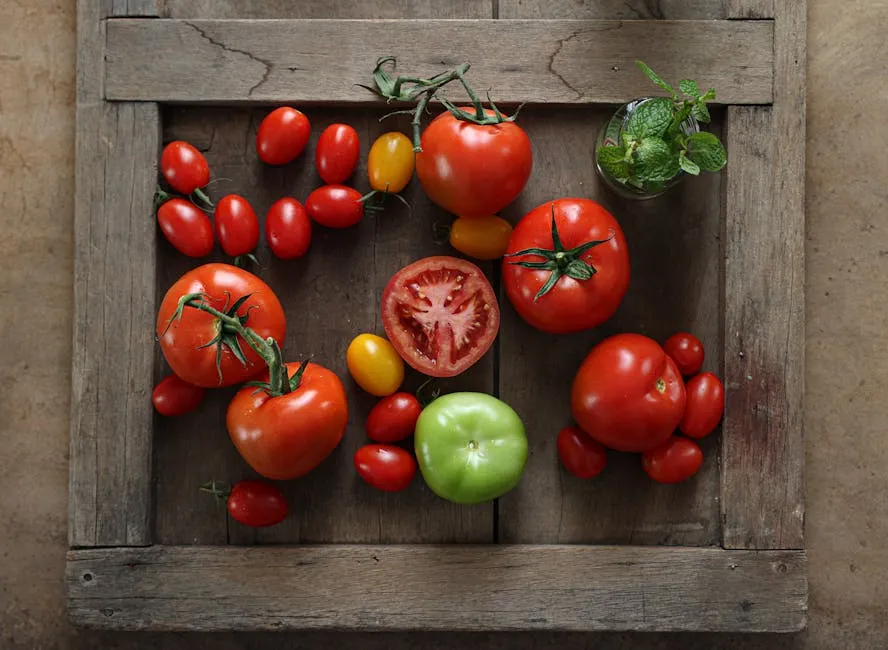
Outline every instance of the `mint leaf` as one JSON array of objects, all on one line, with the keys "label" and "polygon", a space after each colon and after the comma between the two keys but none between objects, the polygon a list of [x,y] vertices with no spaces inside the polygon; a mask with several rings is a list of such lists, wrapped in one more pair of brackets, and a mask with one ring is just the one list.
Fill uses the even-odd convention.
[{"label": "mint leaf", "polygon": [[714,88],[709,88],[699,99],[704,102],[707,101],[713,101],[716,97],[716,92]]},{"label": "mint leaf", "polygon": [[670,93],[671,97],[676,97],[677,94],[673,87],[668,84],[661,78],[649,67],[641,61],[637,59],[636,64],[645,75],[656,85]]},{"label": "mint leaf", "polygon": [[651,136],[660,137],[666,132],[673,119],[673,105],[670,99],[663,97],[655,97],[642,103],[632,112],[627,123],[626,130],[639,138],[643,138]]},{"label": "mint leaf", "polygon": [[700,90],[696,81],[692,80],[685,79],[680,81],[679,86],[681,92],[696,99],[701,96]]},{"label": "mint leaf", "polygon": [[635,143],[636,139],[634,135],[626,131],[621,131],[621,138],[623,145],[625,149],[629,149]]},{"label": "mint leaf", "polygon": [[699,166],[702,170],[714,172],[718,171],[724,167],[726,163],[726,153],[722,144],[714,134],[707,132],[699,132],[691,135],[688,140],[687,151],[687,157]]},{"label": "mint leaf", "polygon": [[679,158],[680,164],[681,169],[687,173],[693,175],[697,175],[701,172],[699,165],[687,158],[684,151],[682,151]]},{"label": "mint leaf", "polygon": [[691,110],[691,114],[698,122],[705,123],[709,123],[711,120],[710,114],[705,104],[702,101],[694,104]]},{"label": "mint leaf", "polygon": [[678,173],[680,166],[678,154],[662,139],[654,137],[648,137],[640,142],[634,153],[634,175],[642,181],[663,181],[671,179]]},{"label": "mint leaf", "polygon": [[620,146],[604,146],[599,149],[597,158],[599,166],[607,173],[617,179],[623,180],[629,177],[629,167],[626,158],[626,150]]}]

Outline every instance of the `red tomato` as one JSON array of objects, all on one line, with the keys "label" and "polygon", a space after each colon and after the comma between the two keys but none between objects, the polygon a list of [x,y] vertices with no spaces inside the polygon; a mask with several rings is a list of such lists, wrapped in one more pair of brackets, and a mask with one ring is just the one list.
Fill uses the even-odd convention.
[{"label": "red tomato", "polygon": [[573,475],[583,479],[593,478],[603,471],[607,462],[607,451],[605,447],[591,438],[577,427],[566,427],[559,432],[557,439],[557,447],[559,456],[564,467]]},{"label": "red tomato", "polygon": [[354,189],[343,185],[325,185],[314,190],[308,197],[305,204],[305,208],[310,218],[323,226],[339,229],[351,227],[361,221],[364,211],[364,205],[361,201],[361,193]]},{"label": "red tomato", "polygon": [[276,525],[282,521],[288,515],[288,507],[285,497],[279,488],[264,481],[252,480],[245,480],[237,483],[233,486],[227,500],[227,508],[230,515],[237,521],[245,525],[255,527],[264,527]]},{"label": "red tomato", "polygon": [[303,206],[296,199],[285,197],[272,204],[266,216],[265,227],[266,237],[270,248],[277,257],[283,259],[295,259],[304,255],[310,247],[312,232],[311,223]]},{"label": "red tomato", "polygon": [[390,279],[382,295],[382,320],[388,338],[400,356],[416,370],[433,377],[449,377],[461,373],[476,363],[492,345],[499,328],[500,314],[495,294],[488,280],[477,266],[467,261],[447,256],[437,256],[422,259],[403,268]]},{"label": "red tomato", "polygon": [[[449,111],[441,114],[428,125],[421,137],[421,152],[416,155],[415,165],[417,175],[426,193],[432,201],[444,209],[461,217],[484,216],[497,213],[514,201],[523,189],[530,175],[532,167],[532,151],[530,141],[524,130],[512,121],[493,125],[479,125],[456,118]],[[492,110],[486,109],[488,115],[494,115]]]},{"label": "red tomato", "polygon": [[[563,198],[541,205],[525,215],[513,230],[502,266],[502,276],[507,296],[521,317],[535,328],[552,333],[569,333],[596,327],[610,318],[622,301],[629,284],[629,256],[625,237],[619,225],[612,215],[600,205],[588,199]],[[553,239],[553,217],[556,224],[560,245]]]},{"label": "red tomato", "polygon": [[712,433],[717,426],[723,415],[725,402],[725,396],[723,384],[716,375],[710,372],[706,372],[695,376],[686,383],[687,403],[679,427],[684,434],[692,438],[702,438]]},{"label": "red tomato", "polygon": [[684,411],[686,400],[684,383],[674,363],[654,340],[638,334],[619,334],[606,339],[595,346],[581,364],[573,383],[571,399],[572,414],[579,427],[593,438],[607,447],[620,451],[642,452],[655,448],[669,437],[676,428]]},{"label": "red tomato", "polygon": [[704,348],[702,342],[692,334],[683,332],[672,335],[663,345],[665,352],[672,358],[682,375],[689,376],[699,373],[704,361]]},{"label": "red tomato", "polygon": [[642,465],[646,473],[655,481],[668,484],[681,483],[695,474],[701,465],[703,460],[702,450],[694,441],[677,436],[671,436],[659,446],[642,454]]},{"label": "red tomato", "polygon": [[398,446],[373,444],[360,447],[354,457],[354,463],[360,477],[370,485],[379,490],[389,492],[397,492],[407,488],[415,475],[417,464],[411,454]]},{"label": "red tomato", "polygon": [[318,140],[315,155],[315,159],[318,172],[323,181],[328,184],[340,184],[344,182],[353,174],[359,158],[360,150],[360,145],[358,133],[353,127],[345,124],[332,124],[323,131]]},{"label": "red tomato", "polygon": [[371,410],[366,421],[366,431],[369,438],[374,441],[388,443],[402,441],[414,433],[416,423],[422,411],[422,407],[418,399],[410,393],[398,392],[381,399]]},{"label": "red tomato", "polygon": [[204,399],[205,392],[203,388],[187,383],[174,374],[169,374],[160,381],[153,390],[152,401],[155,408],[161,415],[172,417],[183,415],[196,409]]},{"label": "red tomato", "polygon": [[[163,354],[172,371],[188,383],[207,388],[234,385],[250,379],[266,368],[264,361],[240,336],[220,329],[217,317],[189,306],[184,309],[179,320],[170,321],[175,315],[180,297],[194,293],[203,293],[210,306],[224,312],[234,311],[246,320],[245,324],[263,338],[273,337],[280,345],[284,339],[286,322],[280,302],[269,286],[258,277],[242,269],[226,264],[211,263],[201,266],[186,273],[167,291],[158,313],[156,331]],[[238,358],[236,352],[242,352],[245,363]],[[248,299],[239,303],[240,299],[248,295]]]},{"label": "red tomato", "polygon": [[190,202],[180,198],[173,198],[163,203],[158,210],[157,215],[159,226],[165,237],[180,253],[192,257],[203,257],[209,255],[212,251],[214,243],[213,228],[209,218],[203,211]]},{"label": "red tomato", "polygon": [[[226,420],[230,436],[239,453],[256,472],[270,479],[283,480],[295,479],[308,473],[318,465],[336,448],[343,436],[348,419],[347,399],[342,383],[335,373],[317,364],[308,363],[297,388],[288,393],[274,397],[251,386],[244,387],[237,393],[228,406]],[[288,376],[292,377],[300,365],[290,362],[287,366]],[[267,372],[262,380],[267,381]]]},{"label": "red tomato", "polygon": [[183,141],[172,141],[163,150],[160,163],[160,169],[163,176],[171,187],[178,192],[188,195],[197,189],[207,185],[210,178],[210,172],[208,164],[203,154],[190,144]]},{"label": "red tomato", "polygon": [[308,142],[311,128],[309,119],[300,111],[290,107],[281,107],[274,110],[265,117],[259,126],[256,143],[257,152],[261,161],[270,165],[282,165],[292,162],[302,153]]},{"label": "red tomato", "polygon": [[232,194],[225,196],[217,202],[214,214],[216,233],[224,252],[228,255],[234,257],[251,253],[257,247],[259,238],[259,222],[255,212],[247,200],[238,195]]}]

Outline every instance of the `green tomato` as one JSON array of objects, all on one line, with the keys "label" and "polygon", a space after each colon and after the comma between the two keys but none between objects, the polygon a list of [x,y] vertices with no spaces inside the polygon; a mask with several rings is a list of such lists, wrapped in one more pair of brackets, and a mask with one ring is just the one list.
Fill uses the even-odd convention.
[{"label": "green tomato", "polygon": [[423,410],[417,422],[415,432],[415,450],[422,476],[432,491],[442,498],[461,504],[475,504],[491,500],[501,496],[516,486],[520,480],[528,457],[528,444],[523,423],[518,415],[509,405],[487,394],[463,392],[449,394],[438,398]]}]

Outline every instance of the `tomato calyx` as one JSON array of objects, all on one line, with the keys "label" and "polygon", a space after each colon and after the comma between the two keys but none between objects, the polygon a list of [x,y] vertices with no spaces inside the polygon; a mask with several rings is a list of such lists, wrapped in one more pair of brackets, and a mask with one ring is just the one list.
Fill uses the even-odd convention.
[{"label": "tomato calyx", "polygon": [[516,261],[509,264],[536,270],[548,270],[552,272],[534,297],[534,303],[551,290],[563,275],[579,281],[588,281],[597,271],[592,265],[582,259],[582,255],[591,248],[606,243],[614,237],[613,233],[607,239],[589,241],[569,250],[565,249],[558,233],[555,217],[555,208],[552,204],[552,224],[551,231],[553,243],[553,249],[536,248],[529,248],[506,255],[504,257],[516,257],[530,255],[542,257],[544,261]]},{"label": "tomato calyx", "polygon": [[440,397],[442,392],[440,386],[433,383],[433,378],[429,377],[416,389],[415,396],[423,409]]},{"label": "tomato calyx", "polygon": [[213,339],[199,347],[203,348],[215,345],[217,352],[216,359],[217,369],[221,381],[222,375],[221,365],[223,348],[227,347],[243,365],[248,365],[240,344],[240,337],[260,356],[269,368],[269,380],[265,382],[248,382],[247,385],[263,390],[273,397],[284,395],[298,388],[308,360],[303,363],[292,378],[288,377],[286,365],[283,361],[280,347],[273,337],[263,338],[246,325],[250,311],[238,316],[237,311],[253,294],[248,294],[235,301],[231,307],[220,311],[210,306],[205,300],[205,294],[200,293],[184,294],[178,301],[177,308],[167,325],[168,329],[174,321],[180,320],[186,307],[201,310],[215,317],[217,322],[217,334]]},{"label": "tomato calyx", "polygon": [[[197,207],[205,212],[216,207],[205,192],[197,187],[187,198]],[[155,190],[154,203],[155,210],[164,203],[176,197],[177,195],[165,191],[158,185]],[[195,198],[202,202],[206,207],[198,205]]]},{"label": "tomato calyx", "polygon": [[200,491],[208,493],[214,496],[217,500],[222,501],[227,500],[231,492],[231,487],[228,483],[212,480],[200,486]]}]

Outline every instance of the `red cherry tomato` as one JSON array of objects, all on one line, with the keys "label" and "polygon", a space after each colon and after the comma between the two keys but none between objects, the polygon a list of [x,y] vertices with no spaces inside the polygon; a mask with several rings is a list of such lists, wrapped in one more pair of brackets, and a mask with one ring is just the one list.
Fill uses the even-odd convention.
[{"label": "red cherry tomato", "polygon": [[210,172],[208,164],[203,154],[190,144],[183,141],[173,141],[166,146],[162,153],[160,164],[161,173],[171,187],[178,192],[188,195],[197,189],[207,185],[210,178]]},{"label": "red cherry tomato", "polygon": [[308,142],[311,128],[309,119],[300,111],[290,107],[280,107],[267,115],[260,124],[257,135],[256,146],[258,155],[261,161],[270,165],[282,165],[292,162],[302,153]]},{"label": "red cherry tomato", "polygon": [[417,466],[416,461],[410,453],[399,447],[391,445],[372,444],[361,447],[354,456],[354,463],[358,473],[365,482],[379,490],[389,492],[395,492],[407,489],[415,474]]},{"label": "red cherry tomato", "polygon": [[157,215],[159,225],[166,239],[182,254],[192,257],[203,257],[211,254],[214,244],[213,227],[207,215],[193,204],[181,198],[174,198],[160,205]]},{"label": "red cherry tomato", "polygon": [[364,211],[364,205],[361,201],[361,194],[355,189],[341,185],[325,185],[314,190],[308,197],[305,204],[306,212],[311,219],[323,226],[339,229],[351,227],[361,221]]},{"label": "red cherry tomato", "polygon": [[233,486],[227,500],[227,508],[230,515],[237,521],[245,525],[255,527],[265,527],[275,525],[281,522],[288,515],[288,507],[285,497],[279,488],[267,482],[255,480],[245,480],[237,483]]},{"label": "red cherry tomato", "polygon": [[584,479],[593,478],[603,471],[607,462],[607,451],[605,447],[591,438],[577,427],[566,427],[559,432],[557,439],[557,447],[560,459],[565,468],[573,475]]},{"label": "red cherry tomato", "polygon": [[169,374],[160,381],[153,390],[152,401],[155,408],[161,415],[172,417],[183,415],[196,409],[204,399],[205,389],[188,383],[174,374]]},{"label": "red cherry tomato", "polygon": [[285,197],[272,204],[266,216],[265,227],[266,238],[273,254],[282,259],[295,259],[304,255],[310,247],[312,233],[310,221],[303,206],[296,199]]},{"label": "red cherry tomato", "polygon": [[703,460],[702,450],[694,441],[678,436],[671,436],[663,444],[652,450],[642,454],[642,464],[645,471],[654,481],[670,484],[680,483],[688,479],[696,473],[701,465]]},{"label": "red cherry tomato", "polygon": [[359,159],[360,149],[359,137],[357,131],[349,125],[336,123],[329,126],[322,132],[318,140],[315,155],[316,164],[320,177],[328,184],[340,184],[346,181],[353,173]]},{"label": "red cherry tomato", "polygon": [[686,383],[687,403],[679,427],[682,432],[689,437],[698,439],[707,436],[714,431],[722,417],[724,411],[725,397],[723,384],[715,374],[708,372],[697,375]]},{"label": "red cherry tomato", "polygon": [[237,194],[229,194],[218,201],[214,213],[216,233],[224,252],[228,255],[234,257],[245,255],[254,251],[258,244],[259,234],[259,222],[255,212],[247,200]]},{"label": "red cherry tomato", "polygon": [[699,373],[704,361],[704,348],[700,340],[692,334],[683,332],[671,336],[663,345],[666,354],[672,358],[682,375],[689,376]]},{"label": "red cherry tomato", "polygon": [[369,438],[374,441],[388,443],[402,441],[414,433],[416,423],[422,411],[422,407],[418,399],[410,393],[400,392],[388,396],[380,400],[369,413],[366,423],[366,431]]}]

